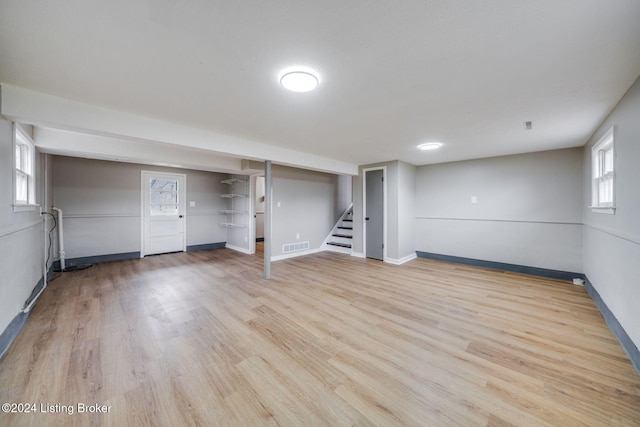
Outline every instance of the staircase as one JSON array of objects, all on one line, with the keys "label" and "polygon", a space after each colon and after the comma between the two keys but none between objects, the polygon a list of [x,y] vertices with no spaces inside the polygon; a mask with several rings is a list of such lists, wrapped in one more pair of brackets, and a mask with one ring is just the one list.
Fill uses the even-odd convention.
[{"label": "staircase", "polygon": [[345,212],[335,226],[326,240],[326,248],[330,251],[351,254],[353,234],[353,211],[351,205]]}]

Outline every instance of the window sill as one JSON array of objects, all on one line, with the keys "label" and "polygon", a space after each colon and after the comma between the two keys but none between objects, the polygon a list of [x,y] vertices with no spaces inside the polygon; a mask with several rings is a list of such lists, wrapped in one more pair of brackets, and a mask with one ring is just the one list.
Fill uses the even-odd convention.
[{"label": "window sill", "polygon": [[14,213],[21,212],[27,212],[34,211],[40,207],[40,205],[36,204],[13,204],[13,211]]},{"label": "window sill", "polygon": [[616,208],[614,207],[605,207],[592,206],[588,207],[592,210],[592,213],[605,214],[615,215]]}]

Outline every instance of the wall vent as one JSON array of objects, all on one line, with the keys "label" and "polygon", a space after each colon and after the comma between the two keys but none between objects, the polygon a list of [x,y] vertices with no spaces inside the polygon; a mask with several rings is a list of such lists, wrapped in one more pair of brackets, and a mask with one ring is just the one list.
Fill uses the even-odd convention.
[{"label": "wall vent", "polygon": [[308,241],[304,242],[301,242],[286,244],[283,245],[283,254],[285,254],[299,251],[308,250],[310,246]]}]

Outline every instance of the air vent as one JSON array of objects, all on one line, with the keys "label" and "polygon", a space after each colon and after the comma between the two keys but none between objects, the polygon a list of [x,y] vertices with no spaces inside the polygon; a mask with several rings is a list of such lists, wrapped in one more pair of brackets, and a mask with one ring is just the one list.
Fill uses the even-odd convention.
[{"label": "air vent", "polygon": [[306,250],[308,250],[310,246],[308,241],[304,242],[298,242],[294,243],[286,244],[283,245],[283,254],[284,254],[301,251]]}]

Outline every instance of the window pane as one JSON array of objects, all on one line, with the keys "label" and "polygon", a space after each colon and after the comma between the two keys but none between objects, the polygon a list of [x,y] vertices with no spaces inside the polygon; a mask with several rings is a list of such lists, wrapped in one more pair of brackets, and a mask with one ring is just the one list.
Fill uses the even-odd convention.
[{"label": "window pane", "polygon": [[598,188],[598,195],[599,201],[598,199],[599,204],[609,204],[613,202],[613,176],[609,176],[604,178],[599,181]]},{"label": "window pane", "polygon": [[151,190],[164,191],[178,191],[178,181],[176,180],[152,179],[150,181],[150,186]]},{"label": "window pane", "polygon": [[152,191],[150,194],[150,200],[152,204],[178,204],[178,194],[175,192],[170,192]]},{"label": "window pane", "polygon": [[178,215],[178,205],[164,204],[158,204],[156,205],[150,205],[150,211],[151,215]]},{"label": "window pane", "polygon": [[21,153],[22,153],[21,149],[21,145],[17,144],[16,143],[15,150],[15,165],[16,169],[21,170],[22,170],[22,158]]},{"label": "window pane", "polygon": [[24,203],[28,203],[28,176],[23,173],[18,171],[16,174],[16,202]]},{"label": "window pane", "polygon": [[612,148],[608,148],[610,149],[604,150],[604,169],[603,174],[614,171],[613,170],[613,152]]}]

